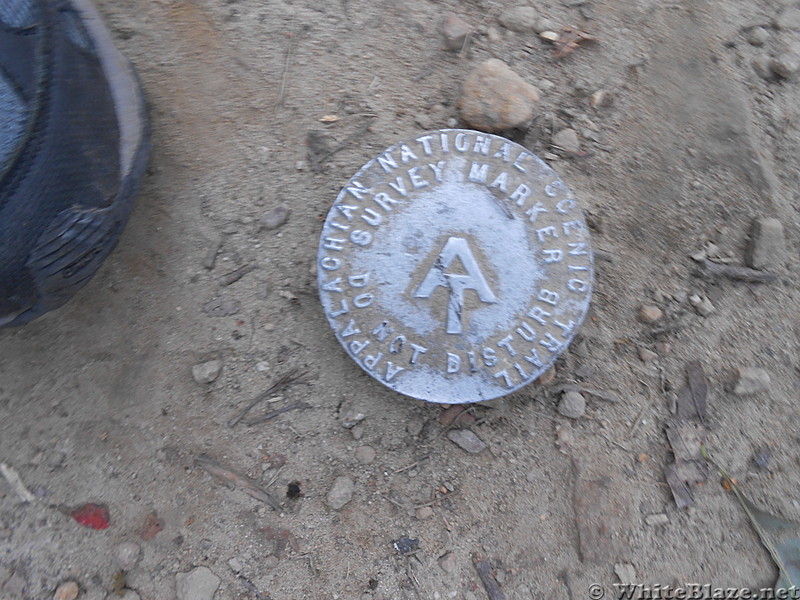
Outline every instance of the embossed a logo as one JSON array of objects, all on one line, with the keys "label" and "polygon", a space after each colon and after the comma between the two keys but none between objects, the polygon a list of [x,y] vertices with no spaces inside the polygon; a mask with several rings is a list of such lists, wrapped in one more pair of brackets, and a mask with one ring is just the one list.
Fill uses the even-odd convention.
[{"label": "embossed a logo", "polygon": [[[462,320],[464,291],[470,289],[475,290],[480,300],[486,303],[497,303],[497,298],[489,287],[471,251],[467,239],[456,237],[449,237],[442,250],[420,285],[414,293],[414,297],[423,298],[429,298],[438,286],[444,287],[450,290],[447,319],[446,332],[452,334],[458,334],[462,332]],[[467,274],[465,275],[444,272],[456,258],[459,258]]]}]

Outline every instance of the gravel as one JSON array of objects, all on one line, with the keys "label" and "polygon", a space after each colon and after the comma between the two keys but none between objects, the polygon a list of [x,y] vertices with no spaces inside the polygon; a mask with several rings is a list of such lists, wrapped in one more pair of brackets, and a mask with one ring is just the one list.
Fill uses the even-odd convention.
[{"label": "gravel", "polygon": [[447,437],[454,443],[469,453],[477,454],[486,449],[487,445],[474,433],[470,430],[466,429],[455,429],[448,432]]},{"label": "gravel", "polygon": [[200,384],[209,384],[216,380],[220,375],[223,365],[222,360],[212,360],[203,363],[197,364],[192,367],[192,375],[195,381]]},{"label": "gravel", "polygon": [[785,243],[783,226],[780,220],[773,218],[761,218],[755,220],[752,227],[751,238],[746,258],[747,264],[755,269],[773,269],[781,266],[785,256]]},{"label": "gravel", "polygon": [[340,476],[335,479],[333,484],[327,495],[327,502],[330,507],[335,510],[339,510],[344,507],[347,503],[351,501],[354,490],[354,482],[349,478],[345,476]]},{"label": "gravel", "polygon": [[584,397],[581,393],[574,391],[570,391],[563,393],[558,406],[558,412],[563,416],[573,419],[577,419],[583,416],[586,410],[586,401]]},{"label": "gravel", "polygon": [[771,384],[771,380],[768,372],[762,368],[750,367],[745,367],[737,369],[737,376],[734,389],[734,393],[739,396],[747,396],[757,394],[768,390]]},{"label": "gravel", "polygon": [[212,600],[220,584],[221,580],[208,568],[204,566],[199,566],[189,572],[181,573],[176,573],[176,592],[177,600]]}]

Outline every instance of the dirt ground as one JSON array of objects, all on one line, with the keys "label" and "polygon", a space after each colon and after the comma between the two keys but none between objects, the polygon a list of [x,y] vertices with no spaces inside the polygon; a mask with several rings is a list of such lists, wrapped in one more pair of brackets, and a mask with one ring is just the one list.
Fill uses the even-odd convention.
[{"label": "dirt ground", "polygon": [[[542,0],[530,5],[556,24],[577,26],[598,38],[560,59],[535,32],[510,32],[498,19],[520,0],[487,1],[100,0],[98,4],[121,47],[137,66],[151,105],[154,151],[136,208],[116,251],[93,281],[68,306],[21,329],[0,331],[0,461],[13,468],[36,500],[25,503],[3,478],[0,485],[0,597],[50,599],[61,581],[76,580],[85,599],[116,598],[115,589],[149,600],[189,600],[175,576],[205,566],[220,580],[215,599],[488,598],[472,559],[482,556],[507,599],[588,598],[592,582],[610,588],[619,578],[614,565],[631,565],[636,583],[763,587],[774,584],[777,570],[739,506],[714,475],[692,488],[695,504],[678,510],[663,471],[674,458],[664,431],[689,361],[701,361],[709,386],[706,446],[756,503],[772,512],[800,522],[797,416],[800,397],[800,214],[800,74],[786,80],[758,68],[800,41],[787,15],[789,1]],[[472,68],[492,56],[504,61],[541,92],[538,117],[513,138],[549,161],[582,201],[600,254],[590,315],[552,380],[471,409],[465,423],[489,448],[470,455],[448,439],[440,407],[400,396],[368,377],[342,350],[320,309],[314,261],[322,221],[342,185],[380,150],[424,130],[465,125],[456,109],[462,82]],[[779,218],[786,232],[786,257],[768,266],[779,280],[761,285],[697,274],[693,254],[713,243],[712,258],[743,264],[753,218]],[[238,410],[293,368],[308,375],[253,411],[253,416],[300,401],[311,405],[257,425],[226,425]],[[279,510],[214,478],[194,460],[202,454],[259,482],[280,502]],[[616,402],[590,396],[585,416],[574,420],[559,415],[557,389],[567,382],[598,390]],[[761,367],[771,375],[768,389],[747,397],[732,393],[736,368]],[[451,11],[475,29],[463,51],[446,50],[439,26]],[[81,526],[67,513],[87,501],[108,506],[111,524],[101,531]],[[553,133],[567,126],[578,131],[582,151],[566,155],[550,145]],[[221,375],[210,384],[195,382],[191,367],[214,358],[223,361]],[[338,510],[327,497],[339,476],[352,480],[352,499]],[[289,222],[272,231],[258,225],[263,213],[282,204],[290,210]],[[665,315],[655,326],[638,320],[641,305],[657,305]],[[131,565],[117,557],[124,542],[135,542],[141,556]],[[229,286],[218,278],[248,263],[257,267]],[[403,537],[418,540],[418,551],[403,554],[392,543]],[[690,302],[694,294],[714,305],[705,317]],[[366,416],[354,429],[342,426],[352,410]],[[214,317],[215,302],[238,312]],[[290,482],[299,482],[299,498],[286,496]],[[321,142],[336,151],[318,161]],[[605,91],[605,101],[593,107],[592,94]],[[204,264],[218,247],[212,269]]]}]

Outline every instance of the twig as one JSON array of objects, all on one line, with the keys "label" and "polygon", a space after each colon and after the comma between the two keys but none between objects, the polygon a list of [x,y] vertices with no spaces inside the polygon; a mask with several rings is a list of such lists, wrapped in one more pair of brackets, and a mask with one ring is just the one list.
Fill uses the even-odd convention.
[{"label": "twig", "polygon": [[474,566],[490,600],[505,600],[505,596],[496,580],[491,573],[491,567],[489,563],[481,558],[479,554],[474,554],[472,558]]},{"label": "twig", "polygon": [[421,462],[430,458],[430,456],[426,455],[415,462],[411,464],[401,468],[393,472],[393,474],[398,474],[408,470],[412,469],[420,464]]},{"label": "twig", "polygon": [[282,376],[263,392],[248,403],[248,405],[227,422],[228,427],[232,427],[239,423],[250,410],[256,405],[281,389],[290,385],[300,383],[304,383],[307,372],[300,372],[298,375],[298,369],[293,369]]},{"label": "twig", "polygon": [[723,277],[731,279],[755,283],[770,283],[775,282],[779,277],[774,273],[738,266],[717,264],[706,259],[700,263],[702,268],[695,271],[697,275],[704,276]]},{"label": "twig", "polygon": [[195,457],[195,464],[201,467],[205,470],[214,478],[218,481],[235,489],[239,489],[254,498],[268,505],[275,510],[279,511],[281,507],[277,500],[272,496],[256,482],[250,478],[228,467],[222,465],[205,454],[202,454]]},{"label": "twig", "polygon": [[0,463],[0,472],[20,498],[23,503],[29,503],[34,501],[35,497],[25,486],[16,470],[5,463]]},{"label": "twig", "polygon": [[239,268],[220,277],[218,281],[223,286],[227,286],[232,284],[241,279],[245,275],[254,270],[256,267],[253,263],[249,263]]},{"label": "twig", "polygon": [[272,411],[258,418],[246,422],[246,425],[250,426],[262,423],[272,419],[282,414],[292,410],[310,408],[310,405],[304,402],[296,402],[294,403]]},{"label": "twig", "polygon": [[276,105],[276,110],[282,106],[288,77],[288,73],[293,49],[295,34],[295,26],[296,12],[293,11],[290,28],[289,41],[286,56],[278,98]]}]

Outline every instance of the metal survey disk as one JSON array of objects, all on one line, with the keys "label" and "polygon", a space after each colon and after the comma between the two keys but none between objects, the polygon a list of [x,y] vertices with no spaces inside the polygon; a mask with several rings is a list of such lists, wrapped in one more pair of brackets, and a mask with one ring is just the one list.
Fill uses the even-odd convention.
[{"label": "metal survey disk", "polygon": [[570,190],[550,167],[525,148],[502,137],[469,130],[448,129],[427,132],[390,147],[356,173],[339,194],[324,223],[318,254],[318,282],[323,309],[344,350],[370,375],[393,390],[418,399],[447,404],[476,402],[501,397],[536,379],[564,352],[587,313],[593,282],[593,259],[588,232],[581,209]]}]

